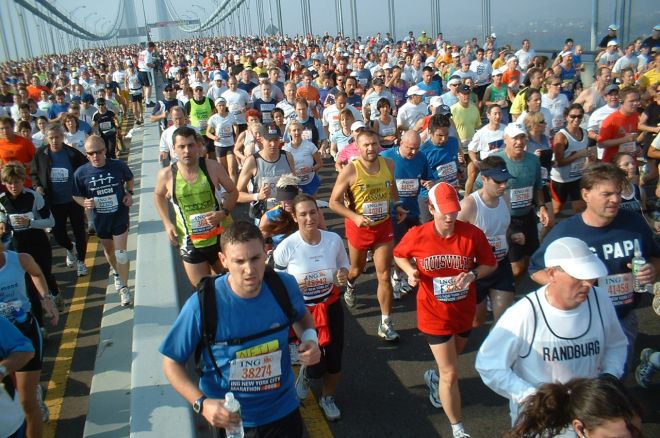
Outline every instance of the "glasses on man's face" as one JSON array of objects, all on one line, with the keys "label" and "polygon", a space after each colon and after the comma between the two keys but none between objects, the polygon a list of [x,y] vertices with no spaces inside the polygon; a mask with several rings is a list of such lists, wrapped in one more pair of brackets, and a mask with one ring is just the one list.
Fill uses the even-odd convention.
[{"label": "glasses on man's face", "polygon": [[94,156],[99,155],[105,152],[105,149],[97,149],[99,150],[85,151],[86,155],[90,156]]},{"label": "glasses on man's face", "polygon": [[572,119],[581,119],[583,118],[583,114],[569,114],[568,117]]}]

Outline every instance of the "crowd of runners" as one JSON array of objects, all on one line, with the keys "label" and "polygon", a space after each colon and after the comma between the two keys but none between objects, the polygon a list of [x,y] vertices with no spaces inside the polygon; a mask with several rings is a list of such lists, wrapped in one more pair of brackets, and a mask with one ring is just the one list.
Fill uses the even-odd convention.
[{"label": "crowd of runners", "polygon": [[[85,257],[89,235],[101,241],[122,306],[131,305],[127,241],[134,176],[119,156],[145,121],[158,122],[161,133],[154,202],[170,242],[177,247],[191,288],[198,286],[161,346],[168,380],[213,427],[230,430],[239,424],[239,416],[223,407],[227,391],[239,400],[246,436],[301,436],[299,400],[309,397],[311,379],[322,380],[319,404],[328,421],[342,418],[334,396],[341,388],[345,309],[355,309],[366,294],[376,293],[381,316],[373,333],[387,343],[406,342],[396,330],[392,302],[416,295],[418,324],[436,361],[424,375],[432,405],[445,411],[454,437],[469,437],[461,415],[458,358],[472,330],[492,317],[493,327],[480,349],[475,365],[486,385],[510,400],[514,436],[549,432],[563,436],[597,436],[604,427],[621,429],[621,436],[641,436],[640,411],[618,380],[633,372],[640,386],[649,386],[660,364],[660,354],[650,347],[633,357],[637,328],[636,307],[653,288],[660,265],[658,163],[660,156],[660,26],[647,38],[619,42],[614,24],[599,44],[591,78],[587,76],[582,47],[569,38],[553,56],[538,56],[527,39],[518,48],[499,44],[495,35],[459,43],[412,33],[399,42],[381,34],[364,39],[324,36],[249,38],[225,37],[153,43],[55,55],[0,64],[0,173],[4,190],[0,197],[0,229],[4,251],[0,252],[0,374],[8,391],[0,391],[0,436],[39,437],[48,415],[39,383],[45,326],[56,323],[67,302],[52,273],[52,240],[66,251],[66,264],[81,277],[88,275]],[[572,399],[572,393],[586,394],[560,412],[541,396],[555,392]],[[188,377],[184,364],[195,355],[203,372],[199,387]],[[542,287],[517,301],[517,287],[528,274]],[[376,271],[377,290],[368,290],[359,278],[371,261]],[[622,399],[616,409],[603,409],[596,398],[605,393]],[[328,232],[325,216],[332,212],[344,219],[343,226]],[[591,403],[601,407],[594,417],[584,417],[582,406]],[[322,183],[333,186],[330,195],[318,195]],[[540,411],[555,419],[533,421]],[[334,174],[331,181],[321,179],[324,168]],[[654,297],[653,310],[660,315],[660,297]],[[204,290],[213,290],[210,308]],[[291,364],[301,364],[296,378]]]}]

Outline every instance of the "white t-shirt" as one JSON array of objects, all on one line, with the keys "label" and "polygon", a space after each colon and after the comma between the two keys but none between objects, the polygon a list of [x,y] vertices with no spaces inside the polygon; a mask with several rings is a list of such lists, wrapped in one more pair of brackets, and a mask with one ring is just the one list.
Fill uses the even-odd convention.
[{"label": "white t-shirt", "polygon": [[[331,136],[336,130],[340,129],[340,113],[341,111],[337,109],[336,104],[332,104],[323,111],[323,115],[322,120],[323,126],[328,126],[329,136]],[[361,114],[353,105],[347,104],[344,109],[350,110],[354,117],[356,121],[363,119]]]},{"label": "white t-shirt", "polygon": [[307,300],[317,300],[329,295],[332,290],[336,271],[341,268],[349,269],[350,263],[342,239],[336,233],[320,230],[321,236],[320,243],[313,245],[305,242],[298,231],[283,240],[276,248],[273,255],[276,269],[283,270],[294,276],[299,284],[306,284],[302,295]]},{"label": "white t-shirt", "polygon": [[17,391],[13,399],[10,397],[4,386],[4,384],[0,383],[0,436],[4,437],[9,436],[16,432],[22,425],[25,417],[20,402],[20,397]]},{"label": "white t-shirt", "polygon": [[226,99],[229,111],[235,118],[237,124],[246,124],[245,111],[250,103],[250,99],[248,93],[240,88],[235,91],[229,89],[222,93],[222,97]]},{"label": "white t-shirt", "polygon": [[565,122],[564,111],[570,104],[566,96],[566,95],[559,93],[554,99],[549,97],[546,93],[542,95],[542,107],[550,111],[552,118],[552,128],[560,128],[564,126]]},{"label": "white t-shirt", "polygon": [[526,70],[536,54],[535,49],[531,49],[528,51],[524,51],[522,48],[515,53],[515,55],[518,59],[520,68],[523,70]]},{"label": "white t-shirt", "polygon": [[84,144],[87,137],[84,131],[79,130],[72,134],[65,131],[64,139],[64,143],[75,148],[84,153]]},{"label": "white t-shirt", "polygon": [[472,139],[468,145],[468,150],[472,152],[478,152],[481,160],[485,159],[488,155],[501,149],[504,147],[503,136],[506,125],[500,124],[497,130],[491,130],[488,124],[476,131]]},{"label": "white t-shirt", "polygon": [[152,72],[154,67],[149,67],[149,64],[153,64],[153,54],[146,49],[139,53],[138,58],[138,70],[145,72]]},{"label": "white t-shirt", "polygon": [[299,173],[299,169],[307,167],[308,168],[312,168],[314,164],[313,156],[318,150],[316,146],[309,140],[302,140],[301,144],[297,148],[293,147],[291,143],[287,143],[282,149],[290,153],[294,160],[294,166],[296,170],[296,174],[300,180],[299,185],[305,185],[311,182],[315,174],[314,171],[308,173],[302,174]]},{"label": "white t-shirt", "polygon": [[397,126],[401,127],[405,130],[413,129],[418,121],[426,116],[428,112],[427,106],[423,102],[418,105],[414,105],[412,102],[407,102],[399,109],[397,117]]},{"label": "white t-shirt", "polygon": [[230,147],[234,145],[235,140],[233,134],[233,126],[236,122],[235,117],[229,112],[226,117],[224,117],[217,113],[212,115],[208,121],[208,125],[212,127],[215,134],[218,138],[218,140],[213,142],[215,146],[224,147]]}]

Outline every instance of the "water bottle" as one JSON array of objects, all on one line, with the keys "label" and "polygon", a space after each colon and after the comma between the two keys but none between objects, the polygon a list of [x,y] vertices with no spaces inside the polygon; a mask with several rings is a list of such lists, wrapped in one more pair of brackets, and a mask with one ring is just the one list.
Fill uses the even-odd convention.
[{"label": "water bottle", "polygon": [[[232,412],[236,412],[240,414],[240,404],[235,398],[233,392],[227,392],[225,396],[225,402],[224,406],[227,411]],[[238,425],[234,427],[227,427],[225,430],[226,434],[226,438],[244,438],[244,431],[242,421],[240,421]]]},{"label": "water bottle", "polygon": [[12,313],[15,321],[20,324],[20,323],[24,323],[27,319],[27,314],[21,306],[14,308]]},{"label": "water bottle", "polygon": [[634,240],[634,256],[631,262],[632,267],[633,287],[634,292],[641,293],[646,292],[646,286],[641,284],[638,279],[638,272],[641,267],[646,264],[646,261],[642,255],[638,240]]}]

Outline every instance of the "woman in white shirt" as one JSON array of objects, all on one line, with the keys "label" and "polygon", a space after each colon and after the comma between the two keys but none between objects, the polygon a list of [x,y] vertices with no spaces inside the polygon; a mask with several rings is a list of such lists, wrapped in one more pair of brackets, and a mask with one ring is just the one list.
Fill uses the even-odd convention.
[{"label": "woman in white shirt", "polygon": [[79,129],[80,127],[80,122],[76,115],[68,114],[63,117],[63,126],[65,131],[64,136],[64,143],[75,148],[84,153],[84,149],[83,146],[87,137],[87,134]]},{"label": "woman in white shirt", "polygon": [[[487,116],[489,123],[485,125],[477,131],[468,145],[468,153],[472,162],[477,163],[485,158],[492,153],[501,150],[504,146],[503,138],[505,125],[501,123],[503,111],[500,106],[495,105],[487,107]],[[476,172],[465,184],[466,195],[471,193],[476,176]]]},{"label": "woman in white shirt", "polygon": [[303,192],[314,196],[320,185],[320,179],[317,172],[323,165],[320,152],[311,141],[302,139],[303,128],[302,124],[297,121],[293,121],[289,123],[289,134],[292,140],[284,146],[283,150],[291,153],[294,159],[295,171],[300,180],[299,187]]},{"label": "woman in white shirt", "polygon": [[295,384],[297,395],[302,401],[309,395],[309,378],[322,378],[323,382],[319,404],[328,420],[338,420],[341,415],[334,401],[334,395],[340,380],[341,364],[344,334],[343,309],[341,304],[339,288],[346,284],[350,263],[341,237],[337,234],[319,229],[321,214],[314,198],[306,194],[300,194],[293,199],[293,215],[299,230],[282,241],[274,251],[275,269],[283,270],[294,276],[298,282],[306,304],[315,319],[319,337],[319,345],[322,349],[322,357],[320,363],[309,368],[302,366]]}]

